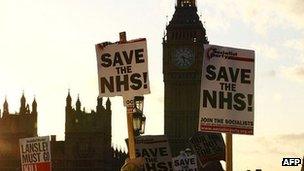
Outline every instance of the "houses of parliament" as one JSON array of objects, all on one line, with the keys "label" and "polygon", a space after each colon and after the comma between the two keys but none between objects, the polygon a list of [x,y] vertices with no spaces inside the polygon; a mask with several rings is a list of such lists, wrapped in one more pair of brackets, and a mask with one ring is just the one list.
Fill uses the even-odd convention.
[{"label": "houses of parliament", "polygon": [[[89,113],[87,113],[81,109],[81,103],[78,97],[76,104],[76,108],[72,108],[72,98],[69,92],[66,99],[65,115],[66,119],[65,126],[65,141],[56,141],[56,136],[51,136],[51,146],[52,168],[53,171],[94,171],[98,170],[109,171],[120,170],[121,165],[122,166],[127,155],[126,153],[111,147],[111,119],[112,115],[110,98],[108,98],[104,107],[103,102],[103,98],[98,98],[97,103],[96,110]],[[19,147],[19,138],[33,137],[37,136],[37,118],[38,114],[37,109],[37,103],[35,99],[32,103],[31,107],[26,103],[26,99],[23,94],[20,100],[21,104],[19,112],[13,114],[9,112],[9,105],[6,99],[3,105],[3,111],[0,117],[0,171],[21,171]]]}]

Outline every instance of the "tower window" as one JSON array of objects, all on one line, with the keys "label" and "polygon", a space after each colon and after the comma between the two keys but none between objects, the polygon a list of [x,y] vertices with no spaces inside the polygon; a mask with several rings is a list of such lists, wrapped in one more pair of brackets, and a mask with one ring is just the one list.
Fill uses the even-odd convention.
[{"label": "tower window", "polygon": [[194,6],[194,0],[182,0],[181,3],[181,7],[189,7]]}]

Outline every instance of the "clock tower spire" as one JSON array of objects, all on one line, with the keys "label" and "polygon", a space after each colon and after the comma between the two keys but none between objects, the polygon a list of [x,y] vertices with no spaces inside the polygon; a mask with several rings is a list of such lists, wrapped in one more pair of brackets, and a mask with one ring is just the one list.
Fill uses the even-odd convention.
[{"label": "clock tower spire", "polygon": [[164,92],[164,97],[165,133],[168,137],[172,152],[174,156],[177,156],[180,152],[188,147],[188,140],[198,129],[199,109],[201,78],[203,51],[203,44],[209,43],[206,36],[206,31],[197,13],[196,0],[177,0],[174,14],[166,29],[166,33],[163,42],[163,71],[165,91]]},{"label": "clock tower spire", "polygon": [[177,7],[180,7],[178,8],[183,7],[196,7],[196,0],[177,0]]}]

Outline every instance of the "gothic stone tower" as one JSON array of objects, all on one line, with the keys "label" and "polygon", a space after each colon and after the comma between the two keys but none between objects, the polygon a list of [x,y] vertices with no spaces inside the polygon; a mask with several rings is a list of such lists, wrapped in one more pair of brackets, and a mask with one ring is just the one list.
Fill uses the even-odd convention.
[{"label": "gothic stone tower", "polygon": [[28,104],[26,104],[26,99],[23,94],[20,100],[21,104],[20,108],[19,113],[15,113],[13,114],[9,112],[9,105],[6,99],[3,105],[3,109],[2,116],[0,115],[0,171],[21,171],[20,164],[19,141],[19,139],[29,137],[33,137],[37,136],[37,104],[35,99],[33,100],[32,105],[32,112]]},{"label": "gothic stone tower", "polygon": [[203,53],[203,44],[208,43],[205,29],[197,14],[196,0],[177,0],[175,11],[172,19],[166,29],[166,34],[163,40],[163,70],[165,90],[165,112],[165,133],[168,137],[173,155],[178,155],[180,150],[184,150],[187,146],[188,139],[197,131],[198,127],[200,92],[201,76]]},{"label": "gothic stone tower", "polygon": [[67,171],[76,171],[99,170],[108,171],[112,170],[111,166],[112,162],[113,154],[111,146],[111,103],[109,98],[106,103],[106,107],[103,106],[102,98],[97,99],[98,105],[97,103],[96,112],[92,110],[90,114],[81,109],[81,103],[78,97],[76,104],[76,109],[72,108],[72,99],[69,93],[66,99],[66,113],[65,136],[65,161],[66,159],[65,167]]}]

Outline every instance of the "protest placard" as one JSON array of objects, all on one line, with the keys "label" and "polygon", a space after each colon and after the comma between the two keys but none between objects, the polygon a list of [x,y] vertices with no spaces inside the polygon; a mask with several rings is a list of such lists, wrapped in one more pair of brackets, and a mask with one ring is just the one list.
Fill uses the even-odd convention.
[{"label": "protest placard", "polygon": [[146,39],[137,39],[122,43],[105,44],[105,43],[96,45],[97,62],[98,68],[99,95],[105,97],[120,96],[129,97],[133,96],[146,94],[150,93],[148,74],[148,69],[147,46]]},{"label": "protest placard", "polygon": [[20,149],[21,163],[22,171],[51,171],[51,156],[50,143],[49,136],[46,136],[42,137],[38,137],[19,139]]},{"label": "protest placard", "polygon": [[204,131],[221,132],[253,135],[254,125],[254,61],[255,53],[251,50],[246,50],[227,47],[223,47],[214,45],[204,45],[204,56],[202,72],[201,91],[199,126],[199,131]]},{"label": "protest placard", "polygon": [[191,155],[189,156],[184,153],[183,153],[178,156],[172,159],[173,165],[173,171],[197,171],[198,169],[197,164],[197,160],[196,155]]},{"label": "protest placard", "polygon": [[225,146],[224,141],[220,133],[196,132],[189,140],[189,142],[193,150],[194,154],[196,154],[202,166],[206,163],[210,161],[219,160],[225,160]]},{"label": "protest placard", "polygon": [[136,157],[143,157],[144,159],[144,167],[146,171],[152,171],[150,170],[156,171],[163,170],[172,171],[172,156],[167,137],[163,135],[156,135],[152,136],[141,136],[136,138]]}]

